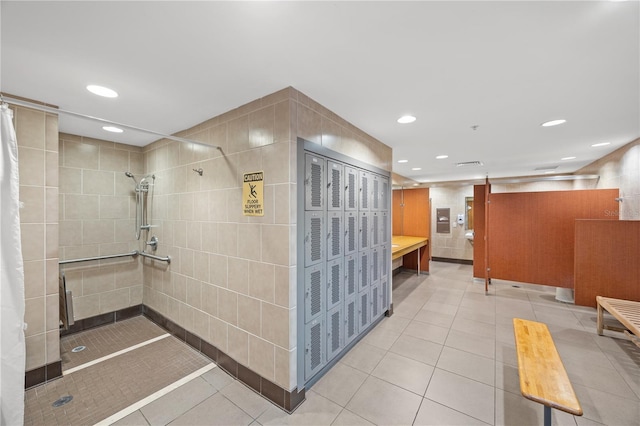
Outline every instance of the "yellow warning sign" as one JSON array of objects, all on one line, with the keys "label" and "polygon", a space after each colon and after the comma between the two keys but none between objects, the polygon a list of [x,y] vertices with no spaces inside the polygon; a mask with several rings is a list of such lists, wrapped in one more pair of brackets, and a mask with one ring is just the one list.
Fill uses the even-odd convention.
[{"label": "yellow warning sign", "polygon": [[243,212],[244,216],[264,216],[264,204],[263,206],[264,196],[263,186],[264,178],[264,174],[261,170],[260,172],[245,173],[243,183]]}]

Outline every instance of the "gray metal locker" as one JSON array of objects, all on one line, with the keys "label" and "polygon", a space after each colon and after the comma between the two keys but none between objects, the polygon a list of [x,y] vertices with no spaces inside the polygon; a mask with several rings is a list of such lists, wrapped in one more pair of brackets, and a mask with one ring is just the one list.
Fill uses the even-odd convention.
[{"label": "gray metal locker", "polygon": [[336,210],[342,211],[343,209],[344,188],[343,165],[334,161],[327,160],[327,210],[331,211]]},{"label": "gray metal locker", "polygon": [[380,275],[381,279],[387,278],[389,271],[390,267],[391,257],[390,253],[391,253],[390,249],[388,245],[385,245],[380,248]]},{"label": "gray metal locker", "polygon": [[357,298],[358,304],[358,327],[361,333],[363,331],[370,325],[371,321],[370,290],[368,289],[359,293]]},{"label": "gray metal locker", "polygon": [[325,160],[321,157],[307,153],[305,156],[305,178],[304,182],[305,186],[305,210],[323,210],[325,206],[324,204],[325,200]]},{"label": "gray metal locker", "polygon": [[372,184],[371,197],[371,210],[376,211],[380,210],[380,176],[374,174],[371,176],[370,183]]},{"label": "gray metal locker", "polygon": [[343,222],[343,213],[336,211],[327,212],[327,242],[326,246],[327,250],[327,260],[331,260],[340,257],[342,257],[344,248],[344,235],[345,237]]},{"label": "gray metal locker", "polygon": [[356,254],[345,256],[344,261],[344,272],[345,274],[344,285],[345,299],[354,295],[358,292],[358,280],[359,276],[358,271],[358,259]]},{"label": "gray metal locker", "polygon": [[370,213],[365,211],[360,211],[358,217],[359,232],[358,245],[358,251],[362,251],[368,249],[370,246]]},{"label": "gray metal locker", "polygon": [[374,321],[381,316],[383,312],[381,308],[382,307],[381,292],[381,288],[380,283],[376,284],[377,285],[372,285],[371,290],[370,296],[371,310],[371,321]]},{"label": "gray metal locker", "polygon": [[344,347],[343,343],[344,339],[343,332],[343,324],[342,305],[338,305],[332,310],[327,313],[327,345],[326,358],[327,362],[334,358],[342,349]]},{"label": "gray metal locker", "polygon": [[343,257],[327,262],[327,305],[326,309],[330,310],[338,306],[343,302],[344,286]]},{"label": "gray metal locker", "polygon": [[389,216],[390,218],[389,212],[380,212],[380,223],[379,221],[380,229],[380,244],[383,245],[389,243],[390,237],[389,227],[390,225]]},{"label": "gray metal locker", "polygon": [[381,274],[380,267],[382,263],[381,252],[382,254],[381,248],[373,248],[370,253],[371,265],[371,284],[374,285],[379,283]]},{"label": "gray metal locker", "polygon": [[308,380],[324,366],[326,362],[325,347],[326,333],[324,328],[324,320],[318,319],[311,322],[305,325],[305,378]]},{"label": "gray metal locker", "polygon": [[386,277],[381,280],[380,288],[381,309],[382,313],[386,312],[389,308],[389,284],[390,278]]},{"label": "gray metal locker", "polygon": [[358,205],[360,211],[366,211],[370,210],[370,203],[372,186],[371,181],[372,174],[369,172],[363,170],[359,170],[359,181],[360,187]]},{"label": "gray metal locker", "polygon": [[359,265],[358,266],[358,291],[362,291],[369,286],[371,279],[371,268],[370,251],[358,252]]},{"label": "gray metal locker", "polygon": [[381,187],[379,196],[380,208],[381,211],[388,211],[389,209],[390,190],[389,183],[389,179],[385,177],[380,177],[380,183],[381,181],[380,187]]},{"label": "gray metal locker", "polygon": [[380,212],[374,211],[376,212],[370,212],[371,232],[370,244],[371,248],[376,247],[380,244],[381,231],[382,225],[381,221],[382,217]]},{"label": "gray metal locker", "polygon": [[325,275],[325,264],[318,264],[305,269],[305,323],[306,323],[321,316],[325,311],[326,280]]},{"label": "gray metal locker", "polygon": [[357,337],[359,331],[358,326],[358,317],[357,296],[346,300],[344,308],[344,343],[345,347]]},{"label": "gray metal locker", "polygon": [[357,212],[345,212],[344,215],[344,254],[347,255],[354,253],[358,251],[359,240],[359,236],[358,217]]},{"label": "gray metal locker", "polygon": [[359,187],[358,182],[358,170],[354,168],[345,165],[344,170],[344,177],[345,181],[344,185],[345,189],[344,202],[344,211],[351,211],[358,210]]},{"label": "gray metal locker", "polygon": [[309,211],[305,213],[305,238],[304,242],[305,258],[305,266],[310,266],[325,260],[325,238],[326,234],[325,229],[325,213],[318,211]]}]

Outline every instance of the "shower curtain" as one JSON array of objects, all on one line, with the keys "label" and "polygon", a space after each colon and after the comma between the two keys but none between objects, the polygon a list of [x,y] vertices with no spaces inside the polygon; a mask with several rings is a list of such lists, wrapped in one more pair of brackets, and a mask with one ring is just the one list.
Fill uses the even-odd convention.
[{"label": "shower curtain", "polygon": [[25,354],[24,319],[25,304],[24,299],[24,275],[20,233],[19,198],[18,153],[16,137],[12,121],[12,113],[7,104],[1,104],[0,109],[1,114],[0,129],[0,331],[0,425],[23,425],[24,405]]}]

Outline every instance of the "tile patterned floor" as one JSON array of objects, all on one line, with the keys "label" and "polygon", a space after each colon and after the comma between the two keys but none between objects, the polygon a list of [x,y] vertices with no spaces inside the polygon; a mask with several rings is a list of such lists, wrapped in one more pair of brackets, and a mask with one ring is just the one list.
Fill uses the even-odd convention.
[{"label": "tile patterned floor", "polygon": [[616,333],[607,332],[603,338],[595,333],[595,309],[556,303],[554,289],[494,280],[488,295],[484,295],[484,285],[472,282],[470,266],[432,262],[431,276],[419,276],[403,273],[394,277],[394,316],[385,319],[347,354],[332,370],[307,391],[307,400],[290,416],[216,368],[204,374],[115,423],[119,425],[368,425],[372,424],[385,425],[540,425],[543,421],[543,407],[520,396],[512,321],[513,316],[546,322],[549,327],[584,411],[582,418],[553,410],[553,425],[640,425],[640,349]]}]

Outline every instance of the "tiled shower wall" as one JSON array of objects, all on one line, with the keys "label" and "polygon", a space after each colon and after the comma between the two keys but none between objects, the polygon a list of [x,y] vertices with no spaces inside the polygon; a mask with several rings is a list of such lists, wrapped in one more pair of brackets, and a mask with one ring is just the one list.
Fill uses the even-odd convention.
[{"label": "tiled shower wall", "polygon": [[[601,176],[597,184],[597,188],[619,188],[623,201],[619,203],[619,219],[624,220],[640,220],[640,139],[635,140],[578,171],[577,174],[596,174]],[[577,182],[578,186],[582,182]]]},{"label": "tiled shower wall", "polygon": [[[61,133],[59,137],[59,207],[59,239],[61,259],[74,259],[131,252],[141,247],[134,234],[135,196],[133,180],[125,176],[124,172],[131,171],[139,180],[144,169],[142,149],[137,147]],[[126,257],[108,260],[74,263],[61,266],[65,273],[67,288],[73,292],[74,318],[78,320],[117,310],[142,303],[142,265],[137,258]]]},{"label": "tiled shower wall", "polygon": [[[465,238],[465,233],[468,232],[464,225],[460,226],[456,223],[457,214],[465,214],[465,197],[473,197],[473,186],[467,186],[433,187],[429,189],[429,194],[432,201],[431,228],[431,235],[432,239],[431,254],[434,257],[463,260],[473,260],[473,246],[471,242]],[[451,224],[450,233],[436,233],[436,208],[450,208]]]},{"label": "tiled shower wall", "polygon": [[[222,151],[212,148],[164,140],[145,147],[145,172],[157,175],[150,223],[156,225],[147,236],[156,235],[160,240],[157,255],[171,255],[171,264],[144,259],[144,303],[232,357],[236,361],[287,390],[295,389],[297,332],[296,291],[296,142],[298,136],[387,170],[391,167],[391,149],[367,135],[296,90],[287,88],[226,113],[183,132],[178,135],[221,147]],[[261,217],[244,217],[241,206],[243,173],[264,171],[265,216]],[[193,170],[202,168],[202,177]]]},{"label": "tiled shower wall", "polygon": [[22,107],[10,106],[14,113],[14,121],[19,151],[20,200],[23,205],[20,211],[22,249],[25,277],[25,321],[28,326],[25,332],[26,338],[26,370],[28,371],[60,361],[58,316],[58,116]]}]

